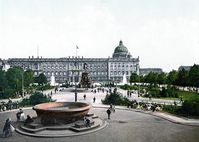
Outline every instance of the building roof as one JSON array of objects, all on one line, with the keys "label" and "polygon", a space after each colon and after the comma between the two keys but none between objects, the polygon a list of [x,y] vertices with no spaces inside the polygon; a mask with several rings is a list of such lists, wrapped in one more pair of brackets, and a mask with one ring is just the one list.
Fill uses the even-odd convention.
[{"label": "building roof", "polygon": [[122,41],[120,39],[119,45],[115,48],[114,53],[114,54],[117,53],[128,53],[128,49],[124,46]]}]

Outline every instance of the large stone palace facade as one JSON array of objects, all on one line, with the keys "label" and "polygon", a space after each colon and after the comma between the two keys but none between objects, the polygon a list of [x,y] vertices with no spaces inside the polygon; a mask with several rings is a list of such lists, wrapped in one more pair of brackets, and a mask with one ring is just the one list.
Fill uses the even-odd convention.
[{"label": "large stone palace facade", "polygon": [[86,64],[86,69],[90,76],[92,81],[95,82],[108,82],[112,81],[117,82],[121,82],[124,74],[129,82],[130,76],[133,72],[139,74],[139,57],[137,58],[133,58],[126,47],[124,46],[122,41],[120,41],[118,46],[116,47],[112,56],[113,57],[107,58],[85,58],[81,57],[53,58],[44,58],[40,57],[34,58],[35,57],[23,58],[10,58],[6,60],[6,64],[9,64],[11,68],[12,67],[17,66],[22,68],[25,70],[29,70],[29,69],[34,71],[36,75],[43,73],[47,76],[47,77],[49,81],[51,77],[53,74],[57,83],[72,82],[79,82],[81,78],[81,74],[85,71],[85,67],[84,67]]}]

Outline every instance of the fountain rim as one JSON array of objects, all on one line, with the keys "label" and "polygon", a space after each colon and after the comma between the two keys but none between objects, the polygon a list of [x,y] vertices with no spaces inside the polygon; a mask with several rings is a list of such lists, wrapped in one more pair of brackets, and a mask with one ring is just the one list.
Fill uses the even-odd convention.
[{"label": "fountain rim", "polygon": [[[33,107],[33,110],[38,111],[55,112],[77,112],[86,110],[91,108],[93,106],[89,103],[79,102],[47,102],[49,103],[44,103],[38,104]],[[65,109],[61,110],[55,110],[57,109],[54,110],[45,108],[41,108],[42,105],[49,104],[59,104],[60,103],[72,103],[70,104],[75,103],[82,104],[86,104],[86,106],[84,106],[76,108],[69,109],[63,110]],[[50,108],[49,106],[48,108]]]}]

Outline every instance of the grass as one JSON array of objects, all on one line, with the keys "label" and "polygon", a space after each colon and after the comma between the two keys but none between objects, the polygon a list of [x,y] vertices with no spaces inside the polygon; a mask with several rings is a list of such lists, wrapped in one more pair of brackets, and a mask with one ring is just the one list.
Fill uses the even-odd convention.
[{"label": "grass", "polygon": [[194,92],[182,91],[177,91],[179,98],[183,97],[181,98],[184,100],[194,100],[199,97],[199,93]]}]

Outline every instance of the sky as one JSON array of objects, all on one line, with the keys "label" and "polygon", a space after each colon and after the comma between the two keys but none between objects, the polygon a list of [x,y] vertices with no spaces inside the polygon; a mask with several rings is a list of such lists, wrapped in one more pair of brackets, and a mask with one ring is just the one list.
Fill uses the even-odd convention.
[{"label": "sky", "polygon": [[111,57],[114,51],[115,47],[119,45],[120,39],[134,58],[140,57],[140,68],[161,68],[165,71],[168,72],[182,65],[188,65],[199,64],[199,0],[0,0],[0,59],[17,58],[26,58],[29,56],[37,56],[38,54],[44,58],[55,57],[54,58],[76,56],[76,46],[78,46],[77,55],[90,58],[104,58]]}]

